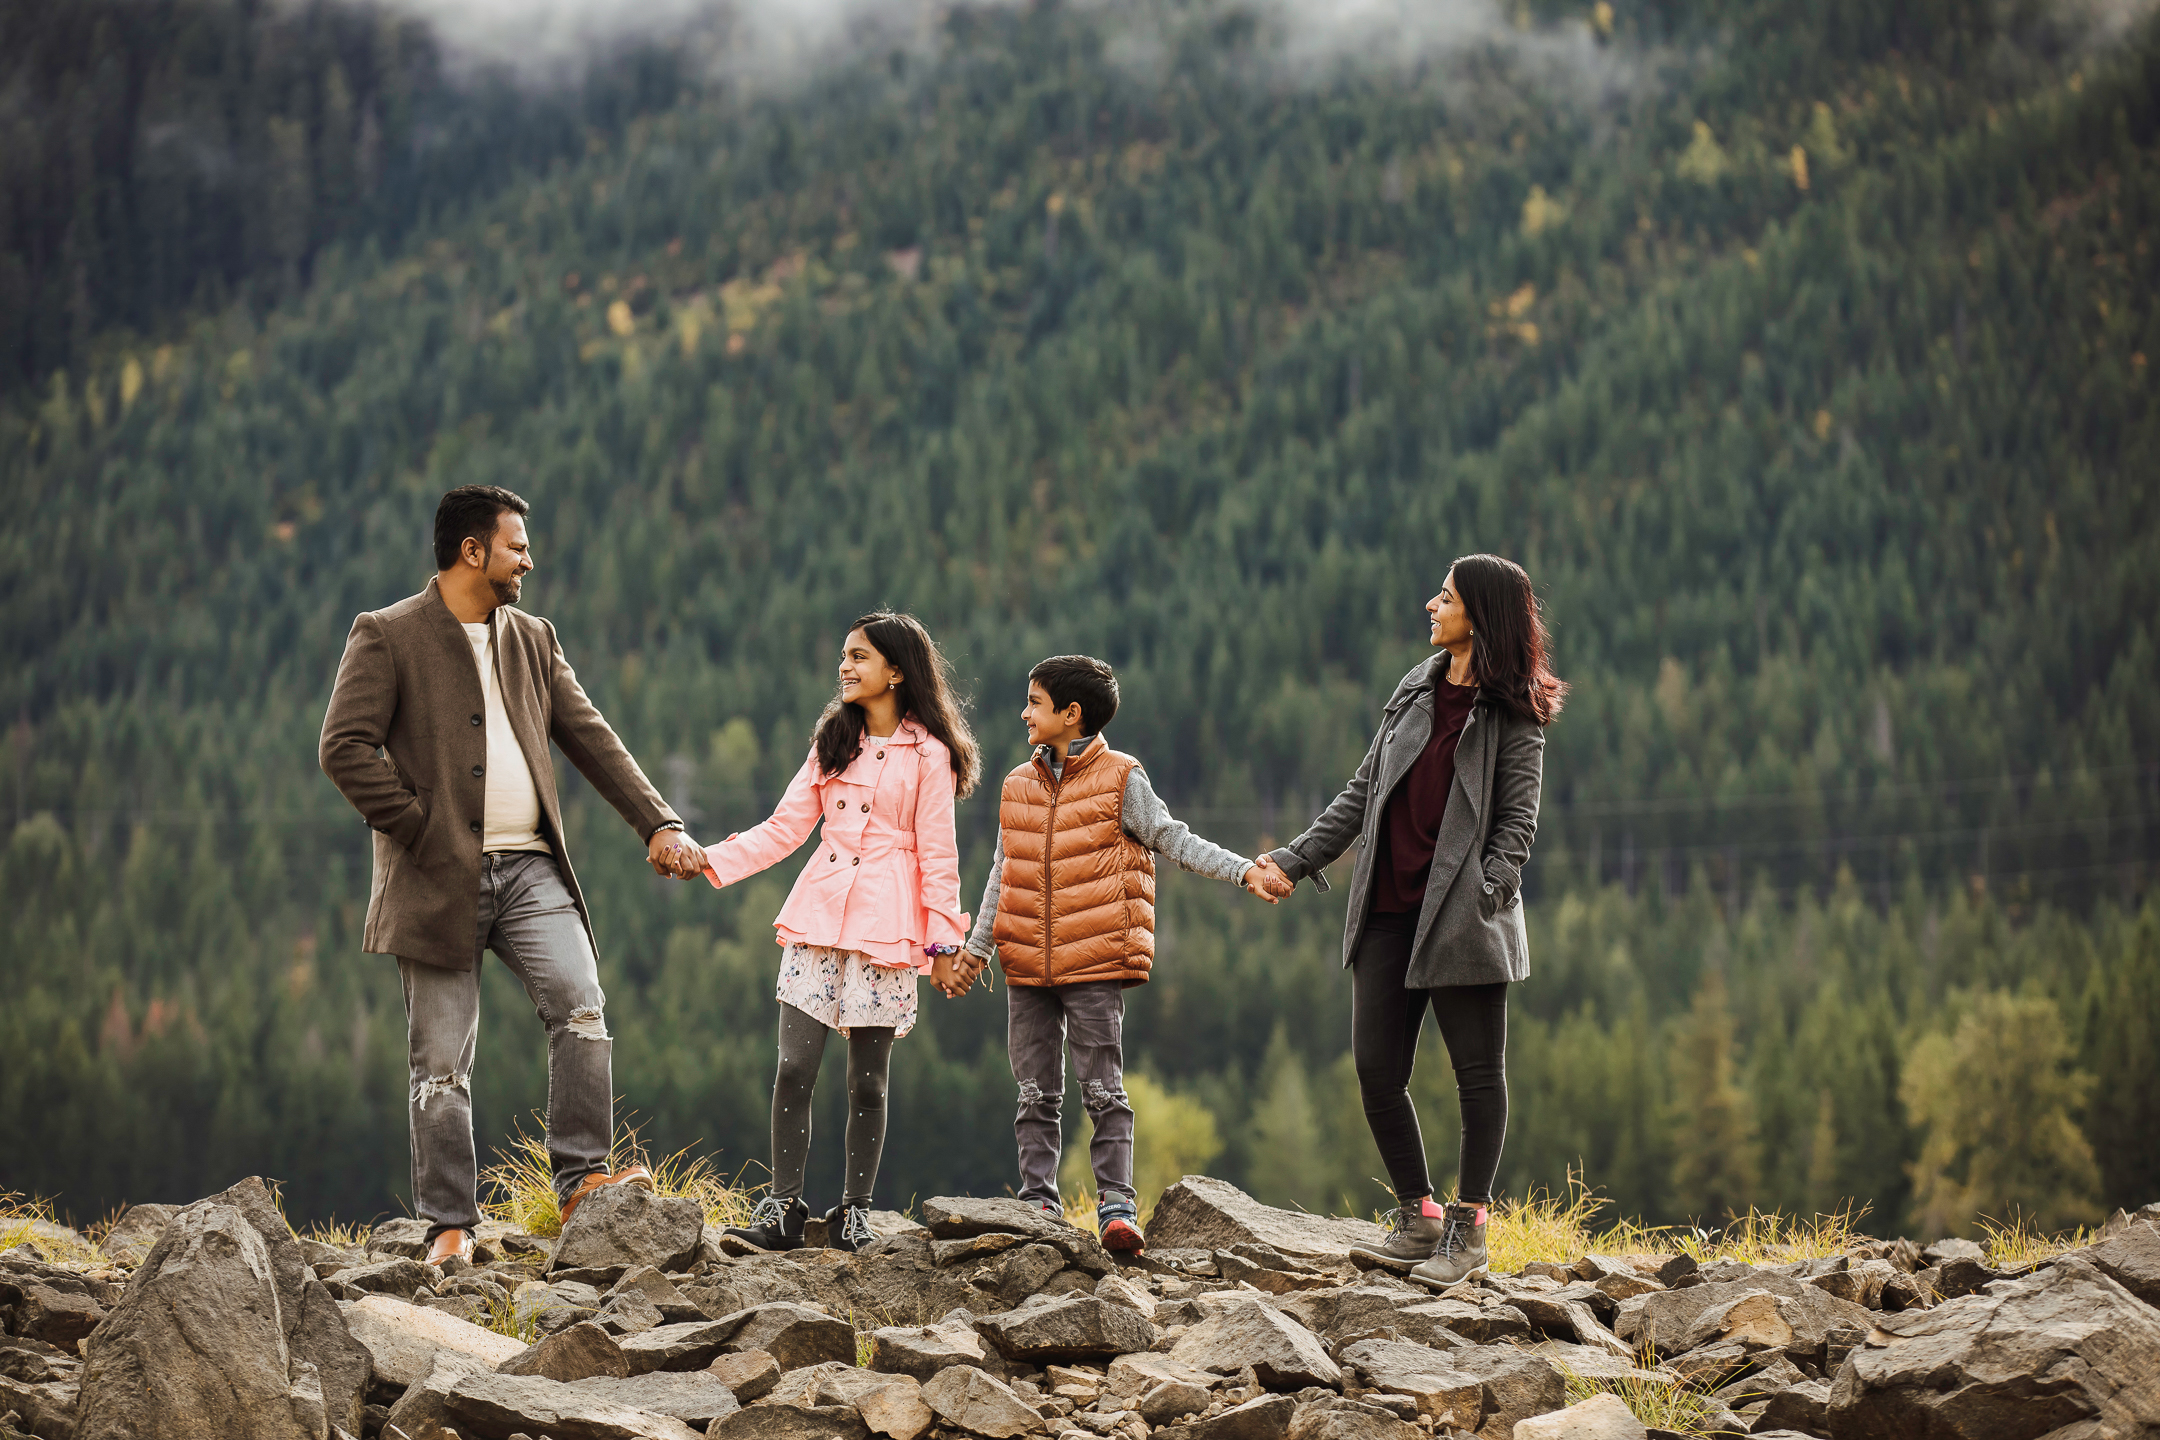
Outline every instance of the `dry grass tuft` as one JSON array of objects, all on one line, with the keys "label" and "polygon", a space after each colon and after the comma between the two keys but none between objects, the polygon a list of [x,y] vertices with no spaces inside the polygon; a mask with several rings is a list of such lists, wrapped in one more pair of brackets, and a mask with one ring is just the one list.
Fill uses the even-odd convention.
[{"label": "dry grass tuft", "polygon": [[[1598,1378],[1580,1376],[1560,1365],[1566,1388],[1566,1405],[1573,1406],[1601,1393],[1609,1393],[1620,1399],[1640,1423],[1649,1428],[1692,1437],[1709,1437],[1731,1433],[1707,1428],[1723,1406],[1677,1382],[1665,1382],[1636,1377]],[[1655,1368],[1655,1355],[1648,1356],[1643,1363],[1645,1369]]]},{"label": "dry grass tuft", "polygon": [[534,1344],[541,1338],[539,1332],[539,1310],[520,1307],[514,1297],[501,1301],[489,1301],[487,1318],[480,1322],[482,1328],[517,1340],[526,1345]]},{"label": "dry grass tuft", "polygon": [[[746,1223],[762,1187],[746,1183],[742,1170],[730,1178],[719,1175],[709,1157],[691,1156],[689,1147],[656,1159],[642,1145],[637,1127],[625,1125],[609,1161],[611,1171],[642,1163],[653,1175],[656,1193],[665,1197],[686,1196],[699,1201],[707,1224],[722,1228]],[[538,1237],[559,1236],[563,1224],[544,1135],[529,1134],[522,1125],[507,1150],[497,1149],[495,1162],[480,1177],[492,1195],[482,1206],[483,1212]]]},{"label": "dry grass tuft", "polygon": [[1781,1263],[1842,1253],[1862,1238],[1855,1228],[1868,1211],[1863,1206],[1803,1220],[1753,1209],[1717,1231],[1690,1227],[1651,1227],[1629,1219],[1602,1221],[1609,1202],[1571,1170],[1564,1196],[1536,1190],[1520,1201],[1502,1199],[1491,1208],[1486,1239],[1493,1270],[1509,1274],[1534,1261],[1566,1265],[1588,1253],[1687,1253],[1700,1262],[1722,1259],[1759,1263]]},{"label": "dry grass tuft", "polygon": [[313,1223],[298,1237],[346,1250],[363,1249],[372,1226],[346,1224],[333,1218]]},{"label": "dry grass tuft", "polygon": [[71,1234],[52,1232],[69,1230],[57,1218],[49,1201],[13,1192],[0,1193],[0,1251],[27,1243],[48,1263],[78,1269],[104,1268],[113,1263],[96,1244]]},{"label": "dry grass tuft", "polygon": [[2006,1224],[1983,1216],[1979,1223],[1985,1237],[1984,1246],[1989,1264],[1996,1269],[2013,1269],[2037,1265],[2071,1250],[2093,1243],[2093,1235],[2084,1227],[2049,1235],[2039,1230],[2021,1213],[2014,1213]]}]

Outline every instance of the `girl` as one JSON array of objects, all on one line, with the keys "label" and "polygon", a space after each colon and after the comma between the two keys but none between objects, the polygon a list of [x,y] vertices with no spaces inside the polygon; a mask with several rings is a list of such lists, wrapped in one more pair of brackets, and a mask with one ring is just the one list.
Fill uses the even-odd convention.
[{"label": "girl", "polygon": [[847,1037],[850,1105],[846,1133],[846,1179],[842,1202],[827,1214],[833,1246],[852,1251],[874,1238],[866,1220],[885,1136],[887,1080],[893,1043],[913,1027],[917,1013],[917,976],[925,970],[948,996],[963,993],[952,957],[968,932],[969,916],[959,911],[954,802],[972,791],[980,774],[977,746],[950,692],[947,662],[924,627],[910,615],[880,612],[859,619],[846,637],[839,668],[839,691],[818,720],[810,752],[770,820],[706,849],[706,874],[716,888],[749,877],[789,854],[823,821],[822,836],[774,923],[782,958],[776,997],[780,1003],[778,1069],[772,1109],[772,1184],[747,1225],[724,1232],[764,1251],[800,1249],[809,1211],[801,1197],[810,1136],[812,1093],[829,1030]]},{"label": "girl", "polygon": [[[1348,785],[1303,835],[1264,859],[1264,883],[1281,895],[1307,875],[1325,890],[1324,867],[1362,838],[1347,918],[1343,963],[1353,967],[1353,1050],[1365,1114],[1399,1202],[1386,1240],[1354,1252],[1439,1290],[1486,1266],[1486,1222],[1508,1114],[1503,1058],[1507,984],[1528,978],[1527,943],[1518,891],[1538,820],[1545,727],[1558,715],[1568,687],[1547,667],[1547,635],[1529,578],[1519,565],[1494,555],[1470,555],[1456,561],[1427,609],[1435,654],[1396,686],[1367,755]],[[1457,1203],[1435,1206],[1418,1121],[1407,1087],[1427,1006],[1433,1009],[1456,1075],[1462,1116]]]}]

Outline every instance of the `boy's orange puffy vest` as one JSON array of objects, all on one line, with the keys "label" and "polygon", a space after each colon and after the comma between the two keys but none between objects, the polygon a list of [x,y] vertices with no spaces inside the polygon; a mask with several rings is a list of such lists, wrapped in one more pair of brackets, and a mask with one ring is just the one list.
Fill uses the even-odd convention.
[{"label": "boy's orange puffy vest", "polygon": [[1121,828],[1123,792],[1137,758],[1110,750],[1100,735],[1083,755],[1067,760],[1061,781],[1053,781],[1046,765],[1031,760],[1010,773],[1002,783],[999,814],[1005,856],[993,936],[1008,984],[1037,987],[1114,980],[1129,986],[1145,983],[1152,965],[1155,888],[1154,856]]}]

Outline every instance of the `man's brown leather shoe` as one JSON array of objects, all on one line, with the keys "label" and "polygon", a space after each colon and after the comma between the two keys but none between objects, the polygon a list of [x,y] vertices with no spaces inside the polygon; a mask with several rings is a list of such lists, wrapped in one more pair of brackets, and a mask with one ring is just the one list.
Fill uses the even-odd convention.
[{"label": "man's brown leather shoe", "polygon": [[574,1211],[586,1196],[603,1186],[625,1184],[651,1192],[655,1189],[655,1182],[649,1170],[644,1165],[631,1165],[622,1171],[611,1174],[606,1172],[594,1172],[586,1176],[561,1206],[562,1224],[567,1225]]},{"label": "man's brown leather shoe", "polygon": [[453,1257],[470,1262],[474,1252],[474,1239],[470,1232],[459,1228],[450,1228],[438,1234],[431,1246],[426,1263],[432,1266],[440,1266]]}]

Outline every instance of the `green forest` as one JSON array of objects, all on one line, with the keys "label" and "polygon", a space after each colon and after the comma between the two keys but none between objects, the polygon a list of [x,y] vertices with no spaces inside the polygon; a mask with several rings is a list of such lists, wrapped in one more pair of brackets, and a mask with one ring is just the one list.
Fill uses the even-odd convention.
[{"label": "green forest", "polygon": [[[1489,31],[1441,50],[1302,59],[1284,10],[1232,0],[953,6],[929,45],[858,49],[785,89],[710,79],[680,46],[628,49],[553,90],[448,67],[422,24],[341,0],[290,10],[229,0],[8,4],[12,105],[0,123],[0,694],[7,834],[0,848],[0,1189],[47,1196],[78,1220],[275,1175],[296,1218],[399,1213],[407,1188],[403,1015],[393,962],[360,953],[370,836],[315,765],[316,735],[351,618],[422,587],[435,500],[456,483],[503,483],[533,502],[527,608],[554,621],[587,689],[701,838],[761,820],[802,758],[849,619],[877,604],[913,610],[948,648],[994,776],[1026,755],[1017,713],[1034,659],[1077,649],[1118,665],[1125,703],[1110,732],[1196,830],[1243,851],[1291,838],[1355,768],[1389,688],[1425,652],[1423,604],[1459,553],[1506,553],[1537,581],[1573,697],[1548,737],[1543,814],[1525,890],[1533,972],[1513,997],[1508,1195],[1587,1181],[1625,1213],[1665,1224],[1866,1207],[1865,1229],[1932,1236],[2018,1215],[2055,1230],[2160,1196],[2160,494],[2150,354],[2160,353],[2160,30],[2039,3],[1666,0],[1502,5]],[[1204,1167],[1274,1202],[1363,1214],[1389,1204],[1350,1068],[1341,885],[1270,908],[1224,885],[1166,874],[1155,980],[1127,994],[1144,1178]],[[754,1184],[765,1156],[778,912],[794,863],[724,892],[654,879],[635,835],[562,763],[567,828],[599,936],[623,1118],[656,1155],[689,1146]],[[898,1048],[880,1205],[1014,1184],[1002,993],[946,1001],[925,989],[923,1025]],[[474,1094],[484,1153],[545,1104],[542,1033],[508,972],[491,960]],[[1454,1169],[1452,1077],[1431,1031],[1416,1083],[1437,1179]],[[838,1198],[839,1053],[821,1089],[809,1200]],[[994,785],[960,806],[964,899],[979,895],[996,829]]]}]

